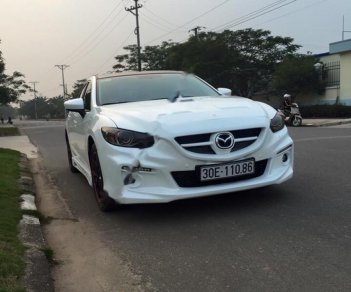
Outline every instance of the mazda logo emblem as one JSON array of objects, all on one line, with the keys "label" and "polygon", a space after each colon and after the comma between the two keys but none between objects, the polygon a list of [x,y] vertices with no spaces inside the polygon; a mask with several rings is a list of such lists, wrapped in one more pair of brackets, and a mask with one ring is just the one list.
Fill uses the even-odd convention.
[{"label": "mazda logo emblem", "polygon": [[223,133],[218,133],[215,137],[215,142],[217,147],[221,149],[229,149],[233,147],[234,143],[234,137],[232,133],[228,132],[221,132]]}]

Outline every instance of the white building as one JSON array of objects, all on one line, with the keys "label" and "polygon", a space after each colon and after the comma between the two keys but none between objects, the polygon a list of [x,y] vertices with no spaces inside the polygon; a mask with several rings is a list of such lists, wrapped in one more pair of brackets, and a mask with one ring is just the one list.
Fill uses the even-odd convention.
[{"label": "white building", "polygon": [[[326,90],[323,96],[318,95],[306,97],[304,97],[302,104],[337,104],[351,105],[351,39],[350,39],[329,44],[329,52],[327,53],[316,55],[320,62],[324,66],[320,66],[322,78],[326,81]],[[318,66],[316,66],[317,70]]]}]

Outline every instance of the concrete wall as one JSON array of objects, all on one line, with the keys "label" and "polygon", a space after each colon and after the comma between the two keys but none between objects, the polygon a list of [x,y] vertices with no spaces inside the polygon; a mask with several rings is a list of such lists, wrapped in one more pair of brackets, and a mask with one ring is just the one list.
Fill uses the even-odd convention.
[{"label": "concrete wall", "polygon": [[[320,58],[320,61],[324,63],[340,61],[340,88],[335,87],[331,87],[327,88],[324,96],[320,98],[319,104],[323,104],[327,103],[329,104],[333,104],[337,101],[338,103],[347,105],[351,105],[351,39],[343,41],[330,44],[330,55],[324,56]],[[310,97],[309,100],[314,103],[317,101],[315,97]]]},{"label": "concrete wall", "polygon": [[340,57],[340,103],[348,105],[351,105],[351,52],[346,52],[348,53],[342,53]]}]

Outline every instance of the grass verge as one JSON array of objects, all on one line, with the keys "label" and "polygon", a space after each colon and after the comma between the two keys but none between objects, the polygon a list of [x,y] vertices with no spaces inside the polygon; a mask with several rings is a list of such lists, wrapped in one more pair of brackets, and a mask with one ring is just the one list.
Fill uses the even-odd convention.
[{"label": "grass verge", "polygon": [[13,127],[0,127],[0,137],[9,136],[16,136],[20,135],[20,133],[18,129],[19,128]]},{"label": "grass verge", "polygon": [[17,181],[20,175],[19,163],[20,157],[20,153],[16,151],[5,149],[0,149],[0,159],[1,163],[0,174],[0,254],[0,291],[26,291],[19,283],[19,279],[23,275],[25,266],[22,256],[25,248],[19,240],[17,227],[22,215],[19,204],[20,188]]}]

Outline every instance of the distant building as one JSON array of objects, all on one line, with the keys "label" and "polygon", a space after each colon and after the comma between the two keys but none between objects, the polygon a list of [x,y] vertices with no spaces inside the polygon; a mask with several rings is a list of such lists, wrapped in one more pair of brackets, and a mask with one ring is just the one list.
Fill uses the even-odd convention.
[{"label": "distant building", "polygon": [[311,96],[305,99],[303,103],[308,104],[337,104],[351,105],[351,39],[341,41],[332,43],[329,46],[329,52],[327,53],[316,55],[320,62],[320,67],[318,63],[315,69],[320,70],[321,77],[326,81],[326,90],[324,95],[320,96]]}]

